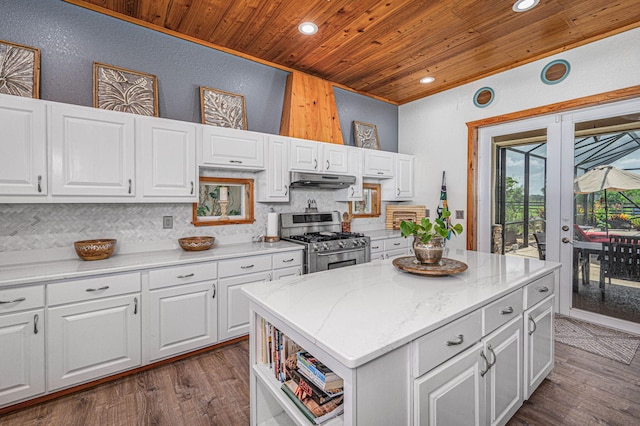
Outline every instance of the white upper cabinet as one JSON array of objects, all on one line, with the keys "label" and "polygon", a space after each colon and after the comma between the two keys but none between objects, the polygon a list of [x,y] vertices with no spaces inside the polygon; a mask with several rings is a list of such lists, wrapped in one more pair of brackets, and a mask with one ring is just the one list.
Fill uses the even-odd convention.
[{"label": "white upper cabinet", "polygon": [[135,197],[135,168],[134,115],[98,109],[51,103],[49,112],[50,138],[52,158],[52,194],[74,196],[104,196]]},{"label": "white upper cabinet", "polygon": [[257,196],[256,198],[258,202],[289,202],[290,182],[290,176],[288,164],[288,160],[289,138],[282,136],[268,136],[265,146],[266,166],[266,170],[259,173],[257,181]]},{"label": "white upper cabinet", "polygon": [[201,128],[203,133],[201,150],[199,153],[199,165],[219,168],[249,170],[262,170],[265,168],[264,159],[264,135],[260,133],[234,129],[206,125]]},{"label": "white upper cabinet", "polygon": [[364,157],[363,149],[356,147],[346,147],[348,156],[348,168],[347,173],[356,177],[356,182],[347,188],[338,190],[334,192],[334,199],[337,201],[360,201],[363,197],[363,182],[362,173]]},{"label": "white upper cabinet", "polygon": [[141,190],[143,197],[166,197],[174,201],[197,202],[196,136],[197,125],[184,122],[147,117],[138,117],[136,121],[136,132],[138,154],[137,158],[138,162],[137,167],[142,188]]},{"label": "white upper cabinet", "polygon": [[348,174],[348,149],[344,145],[325,143],[321,143],[323,173],[324,172],[342,174]]},{"label": "white upper cabinet", "polygon": [[399,154],[394,154],[395,172],[392,179],[385,180],[381,183],[382,195],[382,200],[389,201],[396,201],[411,200],[414,196],[414,157],[409,155]]},{"label": "white upper cabinet", "polygon": [[290,141],[289,169],[293,171],[320,172],[322,167],[320,163],[321,159],[319,157],[319,144],[316,142],[305,140],[292,138]]},{"label": "white upper cabinet", "polygon": [[364,149],[364,166],[363,175],[364,177],[383,178],[390,178],[394,176],[395,169],[394,171],[395,160],[394,153],[383,151]]},{"label": "white upper cabinet", "polygon": [[45,105],[42,101],[10,95],[0,95],[0,195],[26,195],[41,196],[47,194],[46,114]]}]

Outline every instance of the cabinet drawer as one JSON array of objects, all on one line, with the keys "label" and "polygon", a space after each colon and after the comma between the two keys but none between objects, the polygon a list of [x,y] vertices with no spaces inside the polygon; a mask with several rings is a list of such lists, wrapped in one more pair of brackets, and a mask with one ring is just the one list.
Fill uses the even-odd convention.
[{"label": "cabinet drawer", "polygon": [[296,251],[294,252],[290,252],[280,253],[274,254],[272,258],[273,262],[273,269],[285,268],[297,266],[301,266],[302,260],[301,251]]},{"label": "cabinet drawer", "polygon": [[207,263],[201,263],[151,270],[149,273],[149,288],[152,289],[162,288],[170,286],[198,282],[215,279],[217,276],[217,265],[214,261]]},{"label": "cabinet drawer", "polygon": [[141,286],[139,273],[129,273],[131,274],[103,276],[51,284],[47,286],[47,290],[48,304],[51,306],[81,301],[92,300],[101,298],[136,292],[140,292]]},{"label": "cabinet drawer", "polygon": [[374,253],[383,252],[384,250],[384,240],[374,240],[376,241],[371,241],[371,254],[373,255]]},{"label": "cabinet drawer", "polygon": [[541,278],[531,283],[525,287],[525,302],[524,300],[525,309],[529,308],[550,295],[554,294],[555,284],[555,274],[552,273]]},{"label": "cabinet drawer", "polygon": [[261,255],[259,256],[247,257],[219,262],[219,277],[225,277],[271,270],[271,255]]},{"label": "cabinet drawer", "polygon": [[480,309],[469,314],[442,327],[414,341],[413,348],[414,377],[418,377],[469,347],[479,341],[482,336],[482,328],[481,321],[482,315]]},{"label": "cabinet drawer", "polygon": [[405,256],[409,253],[407,253],[407,248],[400,248],[398,249],[390,250],[385,252],[385,258],[387,259],[396,257],[401,256]]},{"label": "cabinet drawer", "polygon": [[523,293],[522,288],[505,296],[482,308],[484,328],[483,335],[486,335],[512,319],[522,315],[523,309]]},{"label": "cabinet drawer", "polygon": [[32,286],[12,288],[0,288],[0,314],[36,308],[44,306],[44,285],[35,285],[37,286]]},{"label": "cabinet drawer", "polygon": [[407,248],[408,246],[408,241],[406,238],[402,237],[398,237],[394,238],[388,239],[384,241],[384,250],[387,251],[394,250],[402,248]]}]

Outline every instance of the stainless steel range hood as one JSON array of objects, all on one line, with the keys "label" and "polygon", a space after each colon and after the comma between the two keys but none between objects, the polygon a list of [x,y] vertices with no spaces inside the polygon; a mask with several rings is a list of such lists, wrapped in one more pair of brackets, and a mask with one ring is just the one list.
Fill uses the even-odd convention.
[{"label": "stainless steel range hood", "polygon": [[339,175],[317,174],[310,173],[292,172],[291,175],[291,181],[290,188],[309,188],[332,189],[342,189],[348,187],[356,182],[356,177],[348,175]]}]

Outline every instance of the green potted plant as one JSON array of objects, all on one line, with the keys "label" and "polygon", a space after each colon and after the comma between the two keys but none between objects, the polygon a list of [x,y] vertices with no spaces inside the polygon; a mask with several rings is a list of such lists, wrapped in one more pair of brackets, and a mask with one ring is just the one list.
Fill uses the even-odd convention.
[{"label": "green potted plant", "polygon": [[442,217],[436,218],[433,222],[428,218],[424,217],[418,224],[410,221],[402,221],[400,225],[401,235],[406,238],[410,236],[414,236],[413,246],[414,252],[419,262],[427,264],[435,264],[441,261],[444,246],[444,242],[450,233],[454,235],[459,235],[463,230],[462,224],[449,224],[447,220],[451,214],[449,210],[443,210]]}]

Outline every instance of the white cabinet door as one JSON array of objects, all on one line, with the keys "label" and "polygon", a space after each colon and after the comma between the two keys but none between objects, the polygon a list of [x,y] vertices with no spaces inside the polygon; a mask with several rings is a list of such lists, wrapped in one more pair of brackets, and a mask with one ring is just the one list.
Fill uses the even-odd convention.
[{"label": "white cabinet door", "polygon": [[272,279],[272,271],[266,271],[264,272],[256,273],[226,278],[221,278],[219,281],[220,318],[219,327],[219,338],[221,341],[249,333],[249,300],[241,291],[243,285]]},{"label": "white cabinet door", "polygon": [[279,269],[273,271],[273,280],[275,280],[286,277],[294,276],[298,276],[302,275],[302,266],[297,266],[295,267],[294,267]]},{"label": "white cabinet door", "polygon": [[553,311],[553,306],[554,296],[551,296],[533,307],[525,311],[524,316],[524,329],[526,333],[524,340],[524,400],[528,399],[533,392],[550,372],[553,368],[554,364]]},{"label": "white cabinet door", "polygon": [[52,103],[49,118],[52,159],[52,195],[70,195],[135,197],[135,174],[134,115],[130,114]]},{"label": "white cabinet door", "polygon": [[288,164],[289,150],[289,138],[278,136],[269,136],[265,147],[267,162],[266,170],[259,173],[257,181],[257,201],[262,202],[289,202],[289,194],[290,176]]},{"label": "white cabinet door", "polygon": [[348,159],[348,153],[347,148],[343,145],[319,142],[322,153],[321,152],[322,164],[322,170],[323,172],[339,174],[347,174],[349,166]]},{"label": "white cabinet door", "polygon": [[363,167],[364,155],[363,150],[359,148],[347,147],[348,161],[348,167],[347,174],[352,175],[356,177],[356,182],[345,189],[337,190],[334,193],[334,199],[337,201],[359,201],[363,199]]},{"label": "white cabinet door", "polygon": [[201,128],[203,133],[200,165],[205,166],[213,166],[221,168],[249,170],[262,170],[265,168],[264,159],[264,135],[260,133],[206,125]]},{"label": "white cabinet door", "polygon": [[522,384],[523,359],[522,320],[519,316],[487,337],[485,341],[484,354],[492,365],[484,376],[484,380],[487,402],[487,408],[486,413],[488,417],[486,424],[495,425],[504,425],[515,413],[523,403]]},{"label": "white cabinet door", "polygon": [[392,179],[383,181],[381,185],[382,193],[382,200],[387,201],[396,201],[411,200],[414,196],[414,156],[399,154],[394,154],[395,160],[395,171]]},{"label": "white cabinet door", "polygon": [[147,336],[149,361],[153,361],[213,344],[217,341],[217,306],[216,283],[210,281],[191,284],[149,291],[149,300],[145,304],[147,316],[145,320]]},{"label": "white cabinet door", "polygon": [[298,171],[317,172],[321,171],[322,166],[319,164],[321,160],[319,156],[319,143],[305,140],[291,138],[290,143],[289,169],[292,171]]},{"label": "white cabinet door", "polygon": [[371,150],[365,149],[364,156],[364,167],[363,176],[367,177],[382,178],[392,178],[394,175],[395,158],[393,153],[384,151]]},{"label": "white cabinet door", "polygon": [[20,400],[35,396],[45,392],[45,365],[44,342],[44,309],[0,315],[0,406],[9,405]]},{"label": "white cabinet door", "polygon": [[480,354],[483,344],[479,343],[430,372],[415,380],[414,395],[414,425],[444,426],[457,425],[482,425],[485,421],[485,394],[480,372],[484,366]]},{"label": "white cabinet door", "polygon": [[0,195],[47,195],[46,114],[44,101],[23,98],[9,95],[0,95]]},{"label": "white cabinet door", "polygon": [[141,344],[140,293],[122,296],[48,308],[47,349],[47,367],[48,387],[50,391],[89,381],[121,371],[139,366],[141,361]]},{"label": "white cabinet door", "polygon": [[196,126],[193,124],[170,120],[164,120],[153,117],[136,117],[136,134],[139,153],[137,157],[143,197],[169,197],[174,201],[197,202],[196,186],[197,182],[196,157]]}]

